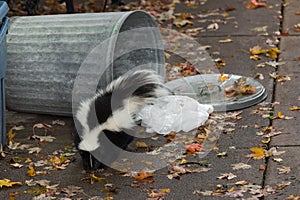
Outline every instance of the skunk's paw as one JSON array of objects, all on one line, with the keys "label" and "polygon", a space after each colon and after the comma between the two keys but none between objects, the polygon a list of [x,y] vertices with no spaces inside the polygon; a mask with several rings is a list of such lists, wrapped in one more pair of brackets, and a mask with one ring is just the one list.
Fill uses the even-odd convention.
[{"label": "skunk's paw", "polygon": [[96,150],[99,146],[100,148],[100,144],[99,143],[94,141],[93,142],[89,141],[83,140],[79,143],[78,148],[81,150],[90,152]]}]

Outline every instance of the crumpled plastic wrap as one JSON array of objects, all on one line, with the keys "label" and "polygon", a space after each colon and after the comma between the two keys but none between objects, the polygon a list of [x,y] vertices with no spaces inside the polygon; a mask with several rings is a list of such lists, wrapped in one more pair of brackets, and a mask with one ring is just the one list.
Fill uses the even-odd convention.
[{"label": "crumpled plastic wrap", "polygon": [[173,95],[171,96],[167,96],[161,97],[156,100],[153,105],[149,105],[145,106],[137,116],[137,120],[138,119],[142,121],[141,125],[146,128],[146,132],[154,132],[165,135],[173,131],[177,132],[182,131],[187,132],[192,130],[205,123],[209,116],[209,114],[213,112],[213,108],[212,105],[201,104],[194,99],[186,96],[181,96]]}]

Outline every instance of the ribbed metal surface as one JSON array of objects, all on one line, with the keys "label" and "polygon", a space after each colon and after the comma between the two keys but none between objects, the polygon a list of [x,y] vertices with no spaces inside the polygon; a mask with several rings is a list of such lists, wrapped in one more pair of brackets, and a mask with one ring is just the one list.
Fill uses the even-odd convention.
[{"label": "ribbed metal surface", "polygon": [[[100,13],[40,16],[19,17],[12,19],[7,38],[8,45],[7,50],[6,99],[8,109],[19,111],[71,116],[72,114],[72,94],[75,80],[79,70],[82,65],[88,66],[84,71],[85,75],[77,85],[81,84],[81,91],[76,91],[76,94],[87,96],[92,95],[94,91],[92,82],[99,79],[98,74],[93,72],[100,67],[102,63],[109,63],[113,58],[113,62],[105,71],[104,76],[101,76],[99,87],[103,87],[115,78],[131,69],[141,65],[156,70],[159,74],[164,75],[164,57],[161,38],[152,17],[143,11],[137,11],[133,12],[111,13]],[[151,31],[134,34],[130,34],[131,39],[119,33],[142,27],[152,27]],[[102,47],[101,56],[98,51],[93,52],[101,43],[114,34],[119,36]],[[141,50],[126,52],[130,45],[141,46]],[[87,59],[92,56],[96,59]],[[125,52],[124,56],[121,51]],[[103,47],[105,50],[103,54]]]}]

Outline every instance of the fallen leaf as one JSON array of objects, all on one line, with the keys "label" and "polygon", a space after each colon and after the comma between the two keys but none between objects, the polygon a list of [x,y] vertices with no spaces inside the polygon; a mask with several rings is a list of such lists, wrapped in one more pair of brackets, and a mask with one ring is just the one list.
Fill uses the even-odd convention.
[{"label": "fallen leaf", "polygon": [[227,39],[219,40],[218,42],[222,44],[227,43],[231,43],[232,41],[233,40],[229,38]]},{"label": "fallen leaf", "polygon": [[193,22],[188,19],[191,19],[192,17],[193,16],[189,13],[180,13],[180,14],[176,16],[177,17],[173,20],[173,24],[178,28],[181,28],[187,25],[193,25]]},{"label": "fallen leaf", "polygon": [[274,159],[274,161],[279,163],[283,161],[283,159],[281,158],[272,158],[273,161]]},{"label": "fallen leaf", "polygon": [[32,130],[33,128],[33,135],[35,135],[35,129],[44,129],[44,130],[46,134],[49,129],[51,131],[52,130],[52,126],[47,124],[41,123],[36,123],[38,124],[34,124]]},{"label": "fallen leaf", "polygon": [[67,124],[63,121],[58,119],[53,121],[52,120],[52,125],[57,125],[64,126]]},{"label": "fallen leaf", "polygon": [[22,185],[22,183],[20,182],[12,182],[8,179],[3,179],[1,180],[0,181],[0,188],[4,187],[3,186],[7,187],[11,187],[15,185]]},{"label": "fallen leaf", "polygon": [[252,0],[246,4],[246,8],[249,9],[256,9],[260,7],[264,7],[267,5],[263,2],[257,2],[257,0]]},{"label": "fallen leaf", "polygon": [[16,168],[22,168],[24,165],[17,163],[12,163],[14,164],[9,164]]},{"label": "fallen leaf", "polygon": [[44,136],[34,135],[30,137],[35,140],[39,140],[41,142],[53,142],[56,138],[52,136],[48,135],[49,136]]},{"label": "fallen leaf", "polygon": [[216,178],[220,179],[225,179],[230,180],[237,177],[237,176],[231,173],[223,173],[225,174],[220,174],[222,175]]},{"label": "fallen leaf", "polygon": [[300,200],[300,195],[291,195],[289,196],[284,200]]},{"label": "fallen leaf", "polygon": [[291,172],[291,168],[286,166],[282,166],[281,168],[277,168],[279,172],[277,173],[282,174],[287,174]]},{"label": "fallen leaf", "polygon": [[16,135],[16,133],[12,131],[15,129],[11,128],[8,132],[7,135],[8,141],[12,143],[13,144],[14,143],[14,139]]},{"label": "fallen leaf", "polygon": [[253,94],[256,90],[256,88],[249,84],[246,84],[246,79],[244,78],[239,78],[238,80],[234,81],[234,83],[230,86],[226,87],[224,90],[226,96],[229,97],[233,97],[239,95],[246,95]]},{"label": "fallen leaf", "polygon": [[222,153],[218,153],[217,156],[218,157],[224,157],[228,156],[227,152],[220,152]]},{"label": "fallen leaf", "polygon": [[296,105],[292,106],[289,108],[289,110],[294,111],[300,111],[300,107],[298,106],[294,106]]},{"label": "fallen leaf", "polygon": [[256,73],[255,78],[257,79],[264,80],[264,75],[260,73]]},{"label": "fallen leaf", "polygon": [[277,148],[275,147],[270,148],[267,152],[268,156],[279,156],[285,153],[285,151],[277,151]]},{"label": "fallen leaf", "polygon": [[108,183],[104,185],[104,189],[101,191],[107,194],[118,194],[117,188],[114,184]]},{"label": "fallen leaf", "polygon": [[27,175],[32,176],[30,177],[36,176],[36,171],[34,167],[30,165],[29,167],[28,165],[29,170],[27,171]]},{"label": "fallen leaf", "polygon": [[272,138],[268,138],[264,140],[262,140],[260,141],[264,144],[266,144],[270,143],[271,139]]},{"label": "fallen leaf", "polygon": [[160,199],[169,194],[170,193],[170,189],[168,188],[163,188],[159,189],[150,189],[148,193],[148,197],[151,198]]},{"label": "fallen leaf", "polygon": [[42,149],[39,147],[33,147],[28,149],[29,153],[29,154],[36,153],[38,154]]},{"label": "fallen leaf", "polygon": [[66,193],[67,197],[73,197],[77,195],[79,193],[83,193],[83,189],[82,188],[77,186],[72,185],[70,186],[66,187],[68,188],[64,188],[63,187],[62,192]]},{"label": "fallen leaf", "polygon": [[233,170],[248,169],[252,168],[250,167],[252,166],[244,163],[239,162],[241,163],[233,164],[232,163],[233,169]]},{"label": "fallen leaf", "polygon": [[275,114],[272,118],[273,119],[284,119],[289,120],[294,118],[294,117],[283,115],[282,112],[279,111],[276,116]]},{"label": "fallen leaf", "polygon": [[241,181],[238,181],[233,184],[238,185],[246,185],[250,183],[244,180]]},{"label": "fallen leaf", "polygon": [[257,45],[258,46],[255,46],[251,48],[250,49],[250,54],[253,55],[258,55],[263,54],[268,57],[273,58],[278,58],[278,53],[279,55],[280,51],[277,47],[275,48],[266,49],[262,49],[262,47],[261,47]]},{"label": "fallen leaf", "polygon": [[295,31],[300,32],[300,23],[296,24],[294,26]]},{"label": "fallen leaf", "polygon": [[266,157],[265,150],[265,149],[258,147],[254,147],[250,148],[250,152],[251,151],[254,153],[247,156],[254,158],[253,159],[259,160],[257,159],[262,159]]},{"label": "fallen leaf", "polygon": [[144,171],[140,171],[142,172],[139,172],[131,177],[133,177],[133,178],[137,179],[141,179],[142,180],[150,177],[154,177],[152,176],[155,174]]},{"label": "fallen leaf", "polygon": [[105,178],[100,177],[96,176],[93,172],[91,175],[90,173],[90,177],[94,179],[98,182],[102,182],[106,180]]},{"label": "fallen leaf", "polygon": [[201,151],[202,147],[201,148],[201,144],[194,143],[189,145],[184,146],[184,150],[185,148],[189,153],[194,154],[196,152],[197,152]]},{"label": "fallen leaf", "polygon": [[279,190],[283,190],[283,189],[291,184],[291,182],[287,181],[285,181],[281,183],[276,185],[276,189]]},{"label": "fallen leaf", "polygon": [[266,170],[266,165],[264,164],[260,164],[259,166],[259,170],[263,171]]},{"label": "fallen leaf", "polygon": [[207,27],[207,31],[208,30],[214,31],[219,29],[219,27],[218,23],[211,23],[213,24],[209,24]]},{"label": "fallen leaf", "polygon": [[267,32],[267,30],[268,26],[262,26],[260,27],[256,27],[250,30],[253,30],[251,31],[262,32]]},{"label": "fallen leaf", "polygon": [[261,60],[261,57],[257,55],[251,55],[250,58],[251,60],[255,60],[256,61]]},{"label": "fallen leaf", "polygon": [[224,72],[222,72],[218,77],[218,82],[223,82],[229,79],[229,76],[224,74]]}]

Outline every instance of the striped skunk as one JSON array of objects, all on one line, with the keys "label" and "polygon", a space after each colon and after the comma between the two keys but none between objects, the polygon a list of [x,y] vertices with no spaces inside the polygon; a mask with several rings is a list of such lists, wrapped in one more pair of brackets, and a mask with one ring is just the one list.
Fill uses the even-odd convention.
[{"label": "striped skunk", "polygon": [[[170,95],[171,93],[163,84],[162,78],[154,72],[149,70],[139,70],[131,73],[127,73],[113,81],[104,89],[100,90],[91,98],[81,102],[76,114],[75,119],[80,124],[81,130],[77,130],[74,139],[75,144],[78,149],[83,161],[83,168],[88,171],[103,168],[111,163],[119,156],[117,151],[110,150],[109,143],[112,143],[121,149],[125,149],[129,143],[133,140],[133,136],[126,133],[126,130],[131,129],[137,125],[136,116],[145,105],[150,104],[157,98],[163,96]],[[95,158],[95,154],[101,160]],[[107,138],[111,141],[107,142]],[[105,163],[101,162],[105,159]]]}]

